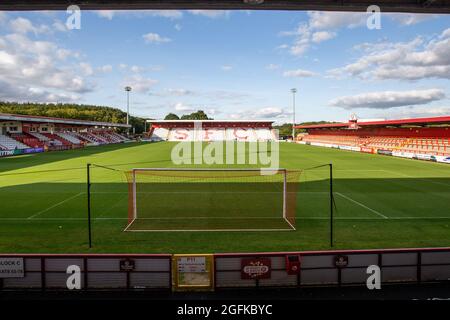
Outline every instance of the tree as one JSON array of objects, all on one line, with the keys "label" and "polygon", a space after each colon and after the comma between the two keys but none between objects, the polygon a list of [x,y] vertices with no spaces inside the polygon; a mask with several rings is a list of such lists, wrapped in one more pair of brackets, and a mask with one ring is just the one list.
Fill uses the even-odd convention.
[{"label": "tree", "polygon": [[180,120],[180,118],[178,117],[179,116],[173,113],[170,113],[166,115],[164,119],[165,120]]},{"label": "tree", "polygon": [[190,114],[190,118],[193,120],[209,120],[209,119],[206,113],[202,110],[197,110],[199,111]]},{"label": "tree", "polygon": [[[126,123],[126,113],[118,108],[90,105],[83,105],[68,103],[64,104],[42,103],[33,103],[29,102],[25,103],[11,102],[4,102],[0,101],[0,113],[20,114],[25,115],[40,116],[55,117],[69,119],[87,120],[94,121],[117,123]],[[131,116],[130,119],[130,123],[135,127],[136,133],[141,133],[144,129],[144,119]]]},{"label": "tree", "polygon": [[186,114],[179,117],[176,114],[170,113],[167,115],[166,114],[165,120],[212,120],[212,118],[209,118],[206,113],[202,110],[198,110],[197,112],[194,112],[190,114]]},{"label": "tree", "polygon": [[[292,134],[292,123],[285,123],[281,125],[274,125],[273,128],[279,130],[279,135],[282,136],[291,136]],[[312,125],[319,124],[334,123],[336,122],[320,121],[314,121],[312,122],[308,122],[296,123],[296,125]],[[307,131],[303,129],[296,129],[296,133],[300,133],[305,132]]]}]

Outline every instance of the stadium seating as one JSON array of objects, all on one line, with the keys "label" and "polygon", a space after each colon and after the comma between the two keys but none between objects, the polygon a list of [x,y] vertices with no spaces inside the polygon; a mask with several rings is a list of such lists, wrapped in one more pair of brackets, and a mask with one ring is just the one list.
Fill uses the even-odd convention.
[{"label": "stadium seating", "polygon": [[129,139],[115,132],[106,130],[102,131],[83,132],[73,133],[75,132],[69,133],[78,139],[94,145],[106,144],[119,143],[129,141]]},{"label": "stadium seating", "polygon": [[168,140],[169,132],[169,130],[165,128],[155,128],[151,136],[151,140],[156,141],[163,141]]},{"label": "stadium seating", "polygon": [[10,134],[11,137],[12,138],[17,141],[21,142],[26,145],[32,147],[36,148],[43,147],[43,145],[45,144],[35,137],[27,134],[28,133],[14,133]]},{"label": "stadium seating", "polygon": [[111,134],[111,132],[107,131],[100,131],[95,133],[96,136],[99,137],[108,143],[119,143],[123,141],[115,135]]},{"label": "stadium seating", "polygon": [[26,149],[30,147],[26,145],[25,144],[14,139],[8,136],[1,134],[0,135],[0,145],[4,147],[7,150],[22,149]]},{"label": "stadium seating", "polygon": [[81,144],[82,142],[76,137],[68,132],[57,132],[56,135],[65,140],[74,144]]},{"label": "stadium seating", "polygon": [[257,128],[255,129],[256,135],[258,140],[276,140],[277,138],[272,130],[264,128]]},{"label": "stadium seating", "polygon": [[390,136],[362,136],[348,135],[310,134],[302,137],[302,141],[309,142],[323,143],[347,146],[363,147],[367,147],[386,150],[428,154],[433,155],[446,155],[450,154],[450,138],[426,138],[414,137],[410,138],[406,137]]},{"label": "stadium seating", "polygon": [[49,133],[40,133],[50,139],[50,143],[57,145],[70,146],[72,143],[61,137],[55,134]]},{"label": "stadium seating", "polygon": [[88,141],[93,144],[97,145],[106,143],[106,141],[95,135],[89,132],[79,132],[78,135],[82,138]]},{"label": "stadium seating", "polygon": [[29,132],[29,135],[36,137],[39,141],[43,142],[47,142],[51,140],[47,137],[37,132]]},{"label": "stadium seating", "polygon": [[270,128],[251,128],[247,127],[245,128],[241,127],[231,128],[203,128],[200,130],[195,130],[191,128],[174,128],[170,129],[158,127],[151,131],[151,140],[156,141],[222,141],[226,140],[231,141],[244,141],[249,142],[277,140],[273,132]]}]

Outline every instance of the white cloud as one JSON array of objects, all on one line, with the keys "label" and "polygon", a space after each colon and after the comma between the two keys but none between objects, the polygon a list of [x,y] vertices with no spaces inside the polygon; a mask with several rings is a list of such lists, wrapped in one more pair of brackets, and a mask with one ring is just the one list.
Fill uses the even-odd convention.
[{"label": "white cloud", "polygon": [[[307,13],[308,17],[308,21],[304,21],[300,22],[297,28],[293,30],[280,32],[280,36],[291,36],[295,37],[293,43],[288,47],[289,51],[292,55],[299,56],[303,54],[310,49],[312,43],[320,43],[335,38],[337,34],[336,30],[343,28],[347,28],[366,27],[366,22],[369,16],[367,12],[321,12],[311,11]],[[383,17],[388,17],[403,25],[411,25],[425,20],[430,19],[430,15],[418,14],[383,14]],[[281,49],[286,48],[285,44]]]},{"label": "white cloud", "polygon": [[346,109],[364,108],[381,109],[387,109],[397,107],[420,105],[444,99],[445,95],[444,91],[440,89],[429,89],[427,90],[395,91],[370,92],[351,96],[345,96],[334,99],[329,102],[329,106],[340,107]]},{"label": "white cloud", "polygon": [[278,47],[282,49],[287,47],[292,55],[298,56],[303,54],[311,48],[311,44],[314,43],[318,44],[336,37],[338,33],[325,29],[335,29],[344,26],[348,26],[359,25],[362,19],[361,17],[365,18],[365,15],[361,13],[324,12],[308,12],[309,20],[306,22],[301,22],[295,30],[281,32],[279,36],[293,36],[294,38],[293,42],[290,46]]},{"label": "white cloud", "polygon": [[135,65],[134,65],[130,67],[130,70],[133,72],[138,73],[142,71],[142,68],[139,67]]},{"label": "white cloud", "polygon": [[408,26],[432,19],[436,19],[439,15],[433,14],[423,14],[401,13],[387,13],[387,16],[393,20],[401,24],[401,25]]},{"label": "white cloud", "polygon": [[132,91],[134,91],[138,93],[148,93],[152,87],[158,83],[158,81],[153,79],[144,77],[140,75],[133,75],[133,76],[126,78],[122,84],[122,87],[126,86],[130,86],[132,87]]},{"label": "white cloud", "polygon": [[181,31],[182,30],[182,26],[179,24],[175,24],[174,27],[177,31]]},{"label": "white cloud", "polygon": [[194,110],[193,106],[182,104],[184,103],[178,102],[172,107],[176,110],[175,111],[192,112],[194,112]]},{"label": "white cloud", "polygon": [[0,10],[0,24],[6,23],[6,22],[8,18],[5,12],[1,12]]},{"label": "white cloud", "polygon": [[161,17],[172,19],[178,19],[182,17],[183,15],[182,11],[178,10],[154,10],[148,14]]},{"label": "white cloud", "polygon": [[113,68],[112,65],[104,65],[100,67],[99,66],[99,71],[103,73],[108,73],[112,72]]},{"label": "white cloud", "polygon": [[[13,33],[0,37],[0,83],[0,96],[4,99],[22,101],[33,101],[48,102],[57,100],[66,101],[73,99],[79,99],[79,94],[92,91],[96,85],[87,76],[91,74],[86,63],[78,60],[78,53],[60,47],[55,43],[47,41],[34,41],[29,39],[25,33]],[[65,60],[70,56],[75,59]],[[23,31],[32,29],[26,27]],[[30,26],[26,23],[22,26]]]},{"label": "white cloud", "polygon": [[419,37],[404,43],[377,43],[375,44],[365,43],[355,47],[356,50],[362,50],[364,55],[355,61],[340,68],[329,70],[329,75],[340,76],[349,75],[364,78],[383,79],[417,80],[427,78],[435,78],[450,79],[450,32],[448,28],[439,35],[427,41]]},{"label": "white cloud", "polygon": [[9,22],[11,30],[15,33],[25,34],[30,32],[36,34],[49,32],[50,30],[48,26],[44,25],[36,26],[29,20],[22,17],[19,17]]},{"label": "white cloud", "polygon": [[280,68],[280,65],[276,64],[270,64],[265,67],[267,70],[276,70]]},{"label": "white cloud", "polygon": [[230,12],[227,10],[189,10],[188,12],[194,15],[198,15],[203,16],[210,18],[214,18],[225,17],[229,16]]},{"label": "white cloud", "polygon": [[148,33],[142,36],[147,43],[165,43],[173,41],[169,38],[160,36],[159,34],[155,33]]},{"label": "white cloud", "polygon": [[318,12],[314,11],[312,12],[308,12],[309,20],[309,25],[312,29],[321,30],[342,28],[340,27],[354,28],[360,26],[366,25],[367,13],[359,12]]},{"label": "white cloud", "polygon": [[283,109],[279,107],[262,107],[264,108],[257,109],[245,110],[235,113],[233,113],[228,116],[230,119],[241,120],[249,119],[250,120],[255,120],[259,119],[264,120],[278,120],[280,121],[288,119],[291,115],[291,112]]},{"label": "white cloud", "polygon": [[418,80],[428,78],[435,78],[450,79],[450,65],[445,66],[385,66],[381,67],[373,71],[372,74],[376,79],[390,79],[413,80]]},{"label": "white cloud", "polygon": [[65,24],[61,21],[59,20],[55,20],[53,24],[52,25],[53,28],[57,31],[61,32],[65,32],[69,30]]},{"label": "white cloud", "polygon": [[93,74],[93,69],[89,63],[87,63],[83,62],[79,64],[81,72],[86,76],[89,76]]},{"label": "white cloud", "polygon": [[317,31],[319,32],[314,32],[312,35],[312,42],[317,43],[323,42],[324,41],[329,40],[335,37],[336,35],[336,33],[327,31]]},{"label": "white cloud", "polygon": [[96,13],[99,17],[109,19],[107,20],[112,20],[116,12],[117,11],[111,10],[100,10],[96,11]]},{"label": "white cloud", "polygon": [[226,72],[229,71],[230,71],[234,68],[230,65],[225,65],[221,66],[221,69]]},{"label": "white cloud", "polygon": [[167,89],[167,93],[172,96],[187,96],[192,95],[195,93],[191,90],[185,89],[180,88],[182,89]]},{"label": "white cloud", "polygon": [[285,77],[311,77],[317,74],[314,74],[316,73],[310,71],[299,69],[295,70],[289,70],[284,72],[283,75]]},{"label": "white cloud", "polygon": [[[450,106],[435,106],[431,107],[431,106],[427,107],[421,106],[416,106],[412,107],[406,107],[396,108],[391,111],[389,111],[388,115],[390,119],[395,119],[412,118],[423,117],[446,116],[450,114]],[[377,117],[386,117],[386,111],[382,111],[384,112],[374,115]]]},{"label": "white cloud", "polygon": [[27,102],[31,101],[38,102],[50,103],[67,102],[74,102],[80,100],[80,96],[76,94],[71,93],[57,92],[52,92],[48,90],[41,88],[33,87],[29,87],[22,85],[18,84],[11,84],[7,82],[0,79],[0,100],[7,101]]},{"label": "white cloud", "polygon": [[289,47],[289,45],[287,44],[282,44],[276,47],[277,50],[281,50],[288,49]]},{"label": "white cloud", "polygon": [[183,15],[182,11],[178,10],[97,10],[96,13],[100,18],[104,18],[110,20],[111,20],[116,16],[121,16],[137,18],[154,17],[161,17],[171,19],[180,19]]},{"label": "white cloud", "polygon": [[449,28],[445,30],[441,33],[440,38],[449,38],[450,36],[450,28]]},{"label": "white cloud", "polygon": [[152,93],[152,95],[162,97],[169,97],[178,96],[176,97],[189,96],[198,95],[197,93],[193,91],[188,89],[180,88],[174,89],[170,88],[168,89],[163,90],[165,91],[154,93]]}]

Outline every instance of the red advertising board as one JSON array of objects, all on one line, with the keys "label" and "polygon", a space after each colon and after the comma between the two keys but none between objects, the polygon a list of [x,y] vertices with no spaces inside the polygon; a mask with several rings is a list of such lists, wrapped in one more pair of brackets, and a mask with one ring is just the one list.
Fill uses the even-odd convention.
[{"label": "red advertising board", "polygon": [[271,276],[271,260],[268,258],[247,258],[241,260],[241,279],[269,279]]},{"label": "red advertising board", "polygon": [[375,153],[373,148],[361,146],[363,147],[360,148],[361,152],[367,153],[371,153],[371,154]]}]

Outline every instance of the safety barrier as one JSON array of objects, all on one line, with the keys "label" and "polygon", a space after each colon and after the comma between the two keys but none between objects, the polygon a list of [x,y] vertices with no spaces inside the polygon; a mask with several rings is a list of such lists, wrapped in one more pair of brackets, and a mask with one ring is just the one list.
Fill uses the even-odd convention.
[{"label": "safety barrier", "polygon": [[[67,281],[72,272],[73,265],[80,270],[81,290],[100,289],[118,290],[143,289],[164,289],[169,290],[171,286],[171,255],[146,255],[94,254],[78,254],[62,255],[56,254],[34,255],[16,255],[0,255],[0,289],[38,289],[42,290],[53,289],[67,289]],[[8,269],[16,274],[4,274]],[[7,263],[20,265],[7,267]]]},{"label": "safety barrier", "polygon": [[[180,255],[158,254],[74,254],[67,255],[31,254],[0,254],[0,290],[22,290],[26,289],[51,290],[55,289],[66,290],[69,279],[73,272],[72,267],[79,268],[81,290],[180,290],[197,290],[202,287],[196,284],[197,279],[208,290],[231,288],[289,287],[365,285],[374,269],[379,269],[381,284],[402,283],[419,283],[450,281],[450,248],[425,248],[420,249],[345,250],[262,253],[229,253],[209,255]],[[184,282],[184,286],[180,286],[180,281]]]}]

